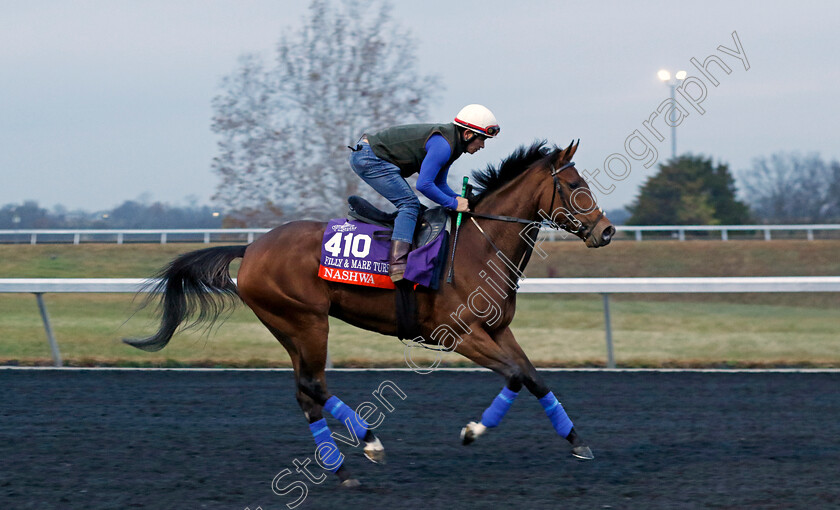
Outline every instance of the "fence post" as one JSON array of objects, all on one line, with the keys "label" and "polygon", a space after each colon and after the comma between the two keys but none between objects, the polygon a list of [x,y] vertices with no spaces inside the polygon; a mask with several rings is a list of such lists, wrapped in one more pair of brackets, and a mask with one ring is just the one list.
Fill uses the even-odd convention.
[{"label": "fence post", "polygon": [[609,295],[606,293],[602,293],[603,298],[605,322],[607,358],[607,367],[612,369],[616,368],[614,357],[611,324],[609,304]]},{"label": "fence post", "polygon": [[205,232],[204,235],[204,244],[209,244],[210,242],[210,234],[209,232]]},{"label": "fence post", "polygon": [[124,234],[123,232],[119,232],[117,235],[117,244],[121,245],[124,241]]},{"label": "fence post", "polygon": [[63,365],[62,359],[51,326],[42,293],[35,293],[36,298],[51,350],[54,366],[59,367]]},{"label": "fence post", "polygon": [[642,234],[641,230],[636,230],[635,233],[635,240],[638,241],[642,241]]},{"label": "fence post", "polygon": [[253,232],[249,232],[247,236],[247,241],[249,244],[254,242],[254,234]]},{"label": "fence post", "polygon": [[728,234],[727,230],[723,229],[721,231],[721,240],[723,241],[727,241],[728,239]]},{"label": "fence post", "polygon": [[807,239],[808,241],[812,241],[814,240],[814,236],[813,229],[808,229],[807,232]]},{"label": "fence post", "polygon": [[679,229],[678,231],[678,235],[679,241],[685,241],[685,232],[683,229]]},{"label": "fence post", "polygon": [[75,233],[74,235],[73,244],[75,245],[79,245],[80,243],[80,233]]},{"label": "fence post", "polygon": [[764,237],[765,241],[770,241],[771,239],[771,234],[770,229],[764,229]]},{"label": "fence post", "polygon": [[161,233],[160,242],[160,244],[166,244],[167,242],[167,235],[164,231],[164,233]]}]

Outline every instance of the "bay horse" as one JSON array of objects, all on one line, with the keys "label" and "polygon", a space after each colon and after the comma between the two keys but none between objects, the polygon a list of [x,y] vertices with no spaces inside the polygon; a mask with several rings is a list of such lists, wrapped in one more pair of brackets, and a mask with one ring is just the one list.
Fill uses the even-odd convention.
[{"label": "bay horse", "polygon": [[[435,292],[420,286],[415,291],[421,338],[414,340],[451,350],[505,377],[506,384],[478,422],[471,422],[461,430],[461,442],[468,445],[489,429],[498,425],[523,386],[539,400],[558,434],[570,443],[573,456],[582,459],[594,458],[561,405],[547,387],[515,339],[509,326],[515,314],[517,283],[533,250],[541,251],[535,237],[543,223],[562,228],[582,239],[589,248],[607,245],[615,232],[571,161],[580,142],[563,149],[536,142],[529,147],[521,147],[499,165],[472,174],[478,191],[471,201],[471,210],[462,224],[454,257],[454,279]],[[360,328],[392,336],[397,334],[394,291],[327,281],[317,276],[325,222],[293,221],[272,230],[249,245],[214,247],[183,254],[165,267],[150,299],[160,296],[161,325],[153,336],[143,339],[125,339],[125,343],[150,352],[162,349],[184,321],[194,317],[194,324],[215,319],[240,298],[286,349],[293,365],[297,399],[317,443],[316,459],[322,467],[335,473],[344,486],[358,485],[358,481],[350,477],[324,418],[324,409],[345,424],[353,437],[364,440],[364,454],[373,462],[384,462],[384,448],[365,420],[328,390],[325,373],[330,315]],[[229,263],[242,256],[236,285],[229,276]],[[450,260],[448,256],[443,274],[448,272]]]}]

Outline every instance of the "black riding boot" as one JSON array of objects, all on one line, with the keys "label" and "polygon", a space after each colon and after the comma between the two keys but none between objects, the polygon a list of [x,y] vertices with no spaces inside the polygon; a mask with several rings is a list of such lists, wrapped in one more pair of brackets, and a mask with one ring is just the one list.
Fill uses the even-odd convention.
[{"label": "black riding boot", "polygon": [[402,280],[406,267],[408,254],[411,250],[411,244],[403,241],[396,240],[392,240],[389,253],[389,275],[392,281],[395,282]]}]

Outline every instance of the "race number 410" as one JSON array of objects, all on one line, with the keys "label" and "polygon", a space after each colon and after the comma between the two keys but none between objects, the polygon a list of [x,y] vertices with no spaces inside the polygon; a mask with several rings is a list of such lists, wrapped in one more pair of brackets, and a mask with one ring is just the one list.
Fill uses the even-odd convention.
[{"label": "race number 410", "polygon": [[371,237],[365,234],[343,233],[338,232],[334,234],[324,246],[325,250],[330,253],[332,257],[339,257],[339,254],[344,257],[348,257],[351,253],[355,258],[364,258],[369,254],[371,246]]}]

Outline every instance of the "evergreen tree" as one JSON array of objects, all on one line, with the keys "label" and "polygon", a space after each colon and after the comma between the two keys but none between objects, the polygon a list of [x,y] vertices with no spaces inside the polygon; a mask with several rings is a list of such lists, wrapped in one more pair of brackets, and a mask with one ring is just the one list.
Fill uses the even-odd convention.
[{"label": "evergreen tree", "polygon": [[735,181],[726,164],[714,165],[711,159],[693,155],[683,155],[661,165],[657,174],[649,178],[642,187],[638,196],[629,208],[631,216],[627,223],[631,225],[680,225],[699,224],[703,225],[726,224],[744,224],[750,220],[749,210],[747,206],[736,199]]}]

